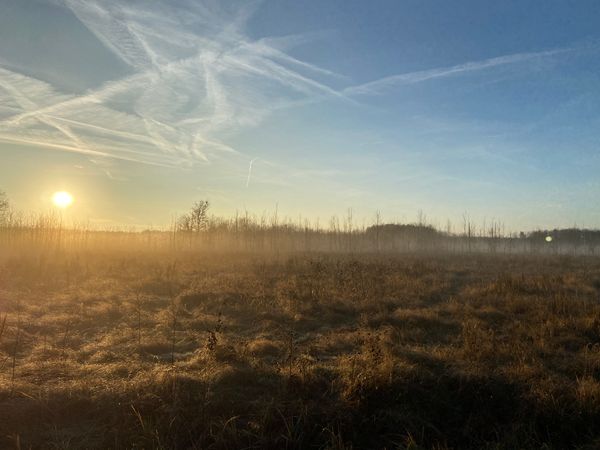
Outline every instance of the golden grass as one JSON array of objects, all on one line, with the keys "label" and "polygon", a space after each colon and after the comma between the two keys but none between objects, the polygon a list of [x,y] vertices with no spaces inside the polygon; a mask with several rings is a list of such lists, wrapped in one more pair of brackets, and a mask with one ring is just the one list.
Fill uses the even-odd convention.
[{"label": "golden grass", "polygon": [[438,449],[599,448],[600,439],[600,260],[587,257],[474,255],[405,255],[191,251],[176,252],[163,248],[145,248],[139,234],[131,246],[107,245],[102,235],[94,248],[15,252],[16,244],[0,263],[0,448],[224,448],[434,448]]}]

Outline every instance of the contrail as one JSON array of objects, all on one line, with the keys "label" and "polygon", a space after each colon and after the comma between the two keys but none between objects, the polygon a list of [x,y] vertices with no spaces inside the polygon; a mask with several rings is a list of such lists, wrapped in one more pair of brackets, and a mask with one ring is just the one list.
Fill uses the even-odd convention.
[{"label": "contrail", "polygon": [[463,73],[478,71],[499,66],[519,63],[552,56],[559,54],[568,52],[573,50],[573,48],[558,48],[558,49],[536,52],[511,54],[478,61],[473,61],[452,66],[399,74],[386,77],[360,85],[350,87],[343,90],[342,93],[346,95],[358,95],[381,94],[385,89],[393,86],[419,83],[433,79],[447,77]]},{"label": "contrail", "polygon": [[[220,133],[233,129],[256,126],[268,115],[279,109],[296,107],[330,98],[340,98],[352,104],[358,103],[327,83],[320,81],[320,77],[341,77],[334,72],[295,58],[287,53],[288,49],[318,37],[314,33],[253,39],[245,33],[246,25],[261,0],[245,2],[232,13],[211,0],[197,0],[176,6],[165,4],[146,7],[124,0],[61,0],[55,2],[66,9],[117,58],[130,68],[121,78],[108,79],[80,94],[67,92],[28,74],[36,71],[3,68],[11,65],[0,58],[0,138],[23,144],[49,142],[48,148],[85,154],[177,166],[190,162],[208,162],[221,153],[249,158],[219,140]],[[246,186],[250,183],[253,159],[250,164]]]},{"label": "contrail", "polygon": [[250,180],[251,178],[252,168],[254,161],[258,160],[260,158],[252,158],[249,164],[248,174],[246,184],[246,188],[250,187],[249,186]]}]

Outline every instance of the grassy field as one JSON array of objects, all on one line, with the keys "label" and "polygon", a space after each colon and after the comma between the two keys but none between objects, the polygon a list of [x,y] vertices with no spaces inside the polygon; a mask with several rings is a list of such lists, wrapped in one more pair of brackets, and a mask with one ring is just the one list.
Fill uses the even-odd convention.
[{"label": "grassy field", "polygon": [[363,255],[205,253],[172,254],[160,251],[105,252],[5,257],[0,266],[0,448],[113,448],[217,449],[367,448],[498,449],[531,448],[600,448],[600,260],[587,257],[474,255]]}]

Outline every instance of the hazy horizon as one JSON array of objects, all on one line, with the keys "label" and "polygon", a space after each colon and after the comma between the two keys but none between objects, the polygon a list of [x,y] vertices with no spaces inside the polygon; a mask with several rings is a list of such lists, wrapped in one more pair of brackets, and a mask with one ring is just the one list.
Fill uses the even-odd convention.
[{"label": "hazy horizon", "polygon": [[52,210],[51,196],[58,191],[69,191],[75,200],[65,213],[71,219],[110,226],[165,226],[199,199],[209,199],[213,214],[229,215],[246,210],[257,215],[277,209],[280,216],[327,220],[333,215],[344,216],[350,207],[358,223],[370,220],[378,209],[387,221],[415,222],[419,210],[442,228],[448,219],[458,228],[465,212],[478,224],[495,219],[513,231],[577,226],[600,229],[598,126],[600,122],[600,5],[594,1],[495,2],[385,1],[372,5],[357,1],[299,2],[287,1],[167,1],[0,0],[0,186],[17,210],[39,212]]}]

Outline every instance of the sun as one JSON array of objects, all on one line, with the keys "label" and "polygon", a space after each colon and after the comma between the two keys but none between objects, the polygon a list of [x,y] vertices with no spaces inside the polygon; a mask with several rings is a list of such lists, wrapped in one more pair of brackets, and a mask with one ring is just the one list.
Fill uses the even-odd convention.
[{"label": "sun", "polygon": [[52,197],[52,201],[56,207],[64,209],[70,206],[73,202],[73,196],[69,192],[63,191],[59,191],[54,193]]}]

